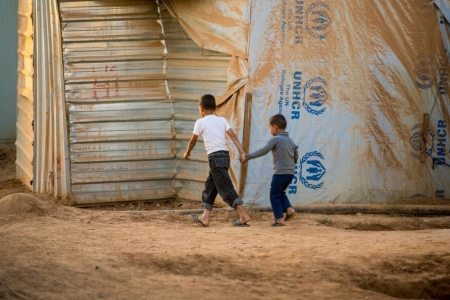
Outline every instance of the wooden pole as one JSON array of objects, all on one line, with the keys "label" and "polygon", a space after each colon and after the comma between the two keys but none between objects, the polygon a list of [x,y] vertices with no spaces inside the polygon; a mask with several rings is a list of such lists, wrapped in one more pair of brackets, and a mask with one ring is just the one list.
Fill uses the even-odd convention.
[{"label": "wooden pole", "polygon": [[[245,99],[244,115],[243,138],[242,145],[245,152],[248,153],[249,149],[250,140],[251,126],[251,117],[252,97],[252,93],[247,93]],[[248,163],[241,165],[239,188],[239,195],[242,199],[244,192],[245,186],[248,168]]]}]

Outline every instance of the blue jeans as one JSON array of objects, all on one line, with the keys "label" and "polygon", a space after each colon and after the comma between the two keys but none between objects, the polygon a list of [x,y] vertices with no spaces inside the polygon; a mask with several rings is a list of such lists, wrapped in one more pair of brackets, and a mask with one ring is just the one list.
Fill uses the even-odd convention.
[{"label": "blue jeans", "polygon": [[236,205],[243,204],[243,202],[235,190],[228,172],[230,161],[229,151],[217,151],[208,155],[209,173],[205,183],[205,188],[202,193],[202,207],[208,210],[212,210],[213,208],[216,197],[218,193],[226,203],[233,208],[236,208]]},{"label": "blue jeans", "polygon": [[272,178],[270,192],[270,200],[273,212],[275,219],[283,218],[283,214],[291,205],[289,200],[286,195],[286,190],[292,180],[294,175],[287,174],[283,175],[274,174]]}]

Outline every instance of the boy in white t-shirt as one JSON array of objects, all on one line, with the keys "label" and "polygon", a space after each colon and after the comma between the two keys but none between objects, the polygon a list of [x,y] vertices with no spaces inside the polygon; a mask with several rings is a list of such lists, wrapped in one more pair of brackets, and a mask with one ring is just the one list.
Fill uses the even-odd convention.
[{"label": "boy in white t-shirt", "polygon": [[240,216],[240,220],[232,220],[233,225],[239,227],[247,227],[250,217],[243,206],[243,201],[238,195],[233,186],[228,170],[230,163],[230,158],[226,141],[226,135],[227,133],[239,151],[240,155],[240,159],[245,159],[245,153],[237,137],[225,118],[215,116],[216,104],[214,96],[207,94],[201,97],[199,104],[199,109],[202,119],[198,119],[195,124],[193,133],[183,157],[187,160],[190,158],[190,153],[195,146],[198,138],[201,134],[208,155],[209,173],[205,183],[205,188],[202,193],[202,206],[205,210],[201,216],[189,215],[190,219],[202,226],[208,226],[210,221],[210,216],[217,194],[219,194],[226,203],[237,210]]}]

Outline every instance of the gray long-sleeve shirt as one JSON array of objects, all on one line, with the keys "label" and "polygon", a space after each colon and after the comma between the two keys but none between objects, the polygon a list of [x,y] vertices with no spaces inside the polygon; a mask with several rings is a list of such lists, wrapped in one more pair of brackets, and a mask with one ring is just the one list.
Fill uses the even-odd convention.
[{"label": "gray long-sleeve shirt", "polygon": [[247,160],[253,159],[262,156],[266,154],[270,151],[272,151],[273,161],[273,166],[274,174],[295,174],[295,165],[298,161],[298,152],[296,146],[294,142],[289,136],[288,132],[279,132],[278,134],[269,140],[265,146],[258,150],[252,153],[246,154],[245,156]]}]

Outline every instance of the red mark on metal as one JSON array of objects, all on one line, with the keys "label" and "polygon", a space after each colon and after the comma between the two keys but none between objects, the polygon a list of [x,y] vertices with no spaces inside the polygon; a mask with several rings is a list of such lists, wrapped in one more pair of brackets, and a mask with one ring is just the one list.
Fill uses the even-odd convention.
[{"label": "red mark on metal", "polygon": [[[99,84],[97,75],[94,80],[93,89],[93,96],[97,101],[100,98],[105,97],[109,98],[111,95],[109,90],[113,89],[113,96],[118,96],[119,94],[118,74],[115,66],[109,67],[106,64],[104,71],[104,75],[105,80],[100,83]],[[92,69],[93,73],[96,73],[94,66]],[[104,96],[100,94],[104,92]],[[113,80],[110,80],[112,76]],[[112,82],[112,84],[109,83]]]}]

